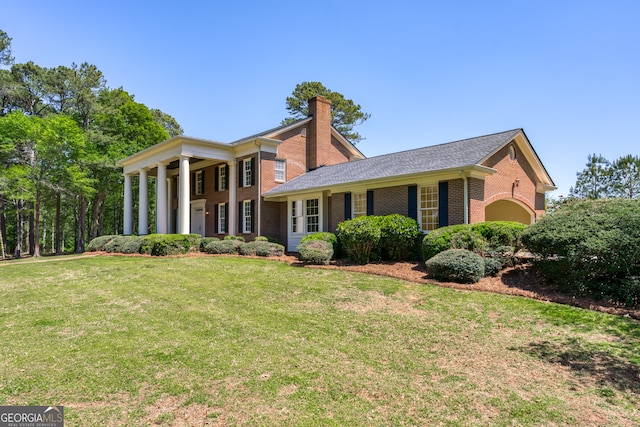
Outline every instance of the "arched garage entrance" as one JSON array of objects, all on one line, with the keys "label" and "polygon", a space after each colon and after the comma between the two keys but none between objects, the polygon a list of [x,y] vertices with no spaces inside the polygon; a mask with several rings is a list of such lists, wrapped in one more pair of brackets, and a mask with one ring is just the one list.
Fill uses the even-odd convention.
[{"label": "arched garage entrance", "polygon": [[528,225],[534,221],[535,213],[519,201],[511,199],[501,199],[486,206],[485,211],[485,221],[512,221],[522,223]]}]

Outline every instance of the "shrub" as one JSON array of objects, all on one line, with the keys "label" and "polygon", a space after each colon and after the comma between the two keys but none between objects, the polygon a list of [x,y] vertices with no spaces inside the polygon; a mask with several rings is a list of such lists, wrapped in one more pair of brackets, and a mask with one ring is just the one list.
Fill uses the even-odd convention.
[{"label": "shrub", "polygon": [[416,220],[408,217],[397,214],[382,216],[377,217],[377,224],[380,228],[381,234],[379,246],[382,251],[382,258],[397,261],[405,260],[414,253],[420,237],[422,233]]},{"label": "shrub", "polygon": [[640,203],[636,200],[583,200],[566,205],[524,230],[522,237],[523,244],[533,253],[539,256],[537,263],[543,275],[558,285],[561,290],[579,294],[587,294],[599,298],[608,298],[618,302],[637,301],[640,296],[640,290],[635,284],[640,273]]},{"label": "shrub", "polygon": [[482,255],[488,247],[488,244],[484,237],[474,231],[471,226],[463,228],[458,231],[451,234],[450,244],[452,249],[465,249]]},{"label": "shrub", "polygon": [[431,258],[425,263],[428,272],[434,279],[445,281],[452,281],[458,283],[475,283],[485,276],[485,261],[481,256],[473,252],[462,249],[450,249],[439,253]]},{"label": "shrub", "polygon": [[115,235],[106,235],[97,237],[90,241],[87,247],[87,252],[102,251],[106,251],[105,246],[114,239],[119,236]]},{"label": "shrub", "polygon": [[242,242],[239,246],[238,251],[241,255],[256,256],[261,256],[265,257],[272,256],[281,256],[284,252],[284,246],[275,243],[271,243],[265,240],[257,240],[259,241],[248,242],[246,243]]},{"label": "shrub", "polygon": [[259,241],[263,241],[267,242],[270,240],[265,236],[258,236],[253,240],[257,242]]},{"label": "shrub", "polygon": [[205,252],[205,246],[209,243],[213,241],[219,241],[220,239],[216,237],[202,237],[200,241],[200,250],[201,252]]},{"label": "shrub", "polygon": [[422,244],[423,260],[427,260],[439,253],[452,248],[451,241],[452,234],[470,227],[467,225],[454,225],[439,228],[429,232],[424,238]]},{"label": "shrub", "polygon": [[521,223],[506,221],[489,221],[471,225],[472,230],[482,236],[486,241],[490,247],[508,246],[512,246],[512,251],[517,252],[521,246],[521,235],[527,226]]},{"label": "shrub", "polygon": [[332,245],[332,249],[333,255],[337,255],[339,251],[338,241],[338,237],[334,233],[328,232],[319,232],[306,235],[301,239],[300,244],[305,243],[311,241],[324,241],[328,242]]},{"label": "shrub", "polygon": [[224,237],[224,240],[226,240],[245,242],[245,237],[243,236],[228,235]]},{"label": "shrub", "polygon": [[204,249],[206,253],[211,254],[236,254],[239,252],[239,248],[242,242],[238,240],[232,239],[224,239],[226,240],[212,241],[207,244]]},{"label": "shrub", "polygon": [[328,265],[334,253],[334,246],[329,241],[323,240],[307,240],[300,243],[297,248],[299,255],[299,259],[304,262],[312,264]]},{"label": "shrub", "polygon": [[381,233],[380,227],[376,223],[375,217],[367,216],[363,216],[344,221],[337,225],[338,240],[346,252],[350,260],[359,264],[364,264],[368,263],[372,253],[380,241]]},{"label": "shrub", "polygon": [[140,248],[142,239],[138,236],[117,236],[112,240],[105,245],[105,251],[112,253],[135,254],[140,252]]},{"label": "shrub", "polygon": [[141,237],[140,253],[156,256],[160,256],[184,254],[194,251],[198,251],[200,247],[201,236],[197,234],[153,234]]},{"label": "shrub", "polygon": [[484,262],[484,276],[490,276],[495,277],[505,266],[502,260],[498,258],[487,257],[483,258]]}]

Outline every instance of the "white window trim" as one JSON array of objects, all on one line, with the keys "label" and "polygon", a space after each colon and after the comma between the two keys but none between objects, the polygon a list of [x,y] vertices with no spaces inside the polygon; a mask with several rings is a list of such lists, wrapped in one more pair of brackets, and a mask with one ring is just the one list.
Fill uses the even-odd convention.
[{"label": "white window trim", "polygon": [[[438,223],[436,223],[432,229],[429,229],[429,224],[423,224],[423,212],[431,211],[435,211],[435,215],[436,221],[438,221],[439,207],[439,190],[437,182],[436,184],[431,184],[423,185],[419,186],[418,190],[417,199],[418,221],[421,231],[426,234],[438,228]],[[422,196],[423,188],[433,187],[436,191],[432,194],[435,194],[435,207],[425,208],[422,207]]]},{"label": "white window trim", "polygon": [[218,224],[216,224],[218,234],[223,234],[225,233],[225,229],[227,225],[227,219],[225,215],[225,207],[226,203],[220,203],[217,205],[218,213]]},{"label": "white window trim", "polygon": [[[322,227],[321,226],[321,208],[320,199],[316,198],[305,199],[304,208],[304,227],[306,233],[315,233],[321,231]],[[317,210],[317,214],[309,214],[309,202],[314,201],[316,202],[315,210]],[[311,225],[309,221],[310,218],[317,218],[315,225],[317,226],[317,230],[308,230]]]},{"label": "white window trim", "polygon": [[251,163],[251,159],[246,159],[242,161],[243,178],[242,187],[249,187],[251,186],[252,178]]},{"label": "white window trim", "polygon": [[[251,200],[243,200],[242,210],[242,234],[251,234]],[[247,216],[247,208],[249,212]]]},{"label": "white window trim", "polygon": [[[351,213],[352,218],[355,218],[359,216],[366,216],[367,214],[367,193],[365,192],[354,192],[351,197],[352,207]],[[364,202],[362,207],[364,209],[360,211],[356,211],[356,200],[358,197],[362,197]]]},{"label": "white window trim", "polygon": [[225,165],[218,167],[218,191],[224,191],[226,190],[228,186],[228,182],[227,180],[228,178],[226,174],[227,169]]},{"label": "white window trim", "polygon": [[[278,182],[286,182],[286,159],[275,159],[274,167],[274,171],[275,181]],[[280,171],[283,176],[283,178],[278,177]],[[282,169],[278,169],[278,165],[282,165]]]},{"label": "white window trim", "polygon": [[203,193],[204,186],[203,177],[203,172],[201,171],[196,171],[195,174],[195,194],[198,195],[202,195]]}]

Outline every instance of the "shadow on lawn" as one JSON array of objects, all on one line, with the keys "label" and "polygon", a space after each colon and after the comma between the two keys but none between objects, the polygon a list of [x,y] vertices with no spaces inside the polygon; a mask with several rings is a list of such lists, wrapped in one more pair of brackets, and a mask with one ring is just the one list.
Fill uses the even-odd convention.
[{"label": "shadow on lawn", "polygon": [[589,376],[605,386],[636,394],[640,393],[640,367],[629,361],[615,356],[604,350],[591,348],[576,338],[569,338],[560,342],[543,341],[539,342],[532,342],[527,346],[510,349],[524,352],[548,362],[563,365],[579,375]]}]

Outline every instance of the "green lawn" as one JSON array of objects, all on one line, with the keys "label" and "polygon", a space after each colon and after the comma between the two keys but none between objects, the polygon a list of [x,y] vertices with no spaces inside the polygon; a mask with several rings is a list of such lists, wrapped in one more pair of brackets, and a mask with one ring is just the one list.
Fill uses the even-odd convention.
[{"label": "green lawn", "polygon": [[28,262],[0,265],[0,405],[64,405],[67,425],[374,426],[471,425],[640,425],[640,325],[635,321],[586,310],[520,298],[414,284],[388,278],[333,270],[292,267],[280,262],[256,259],[215,257],[181,258],[96,257],[38,263]]}]

